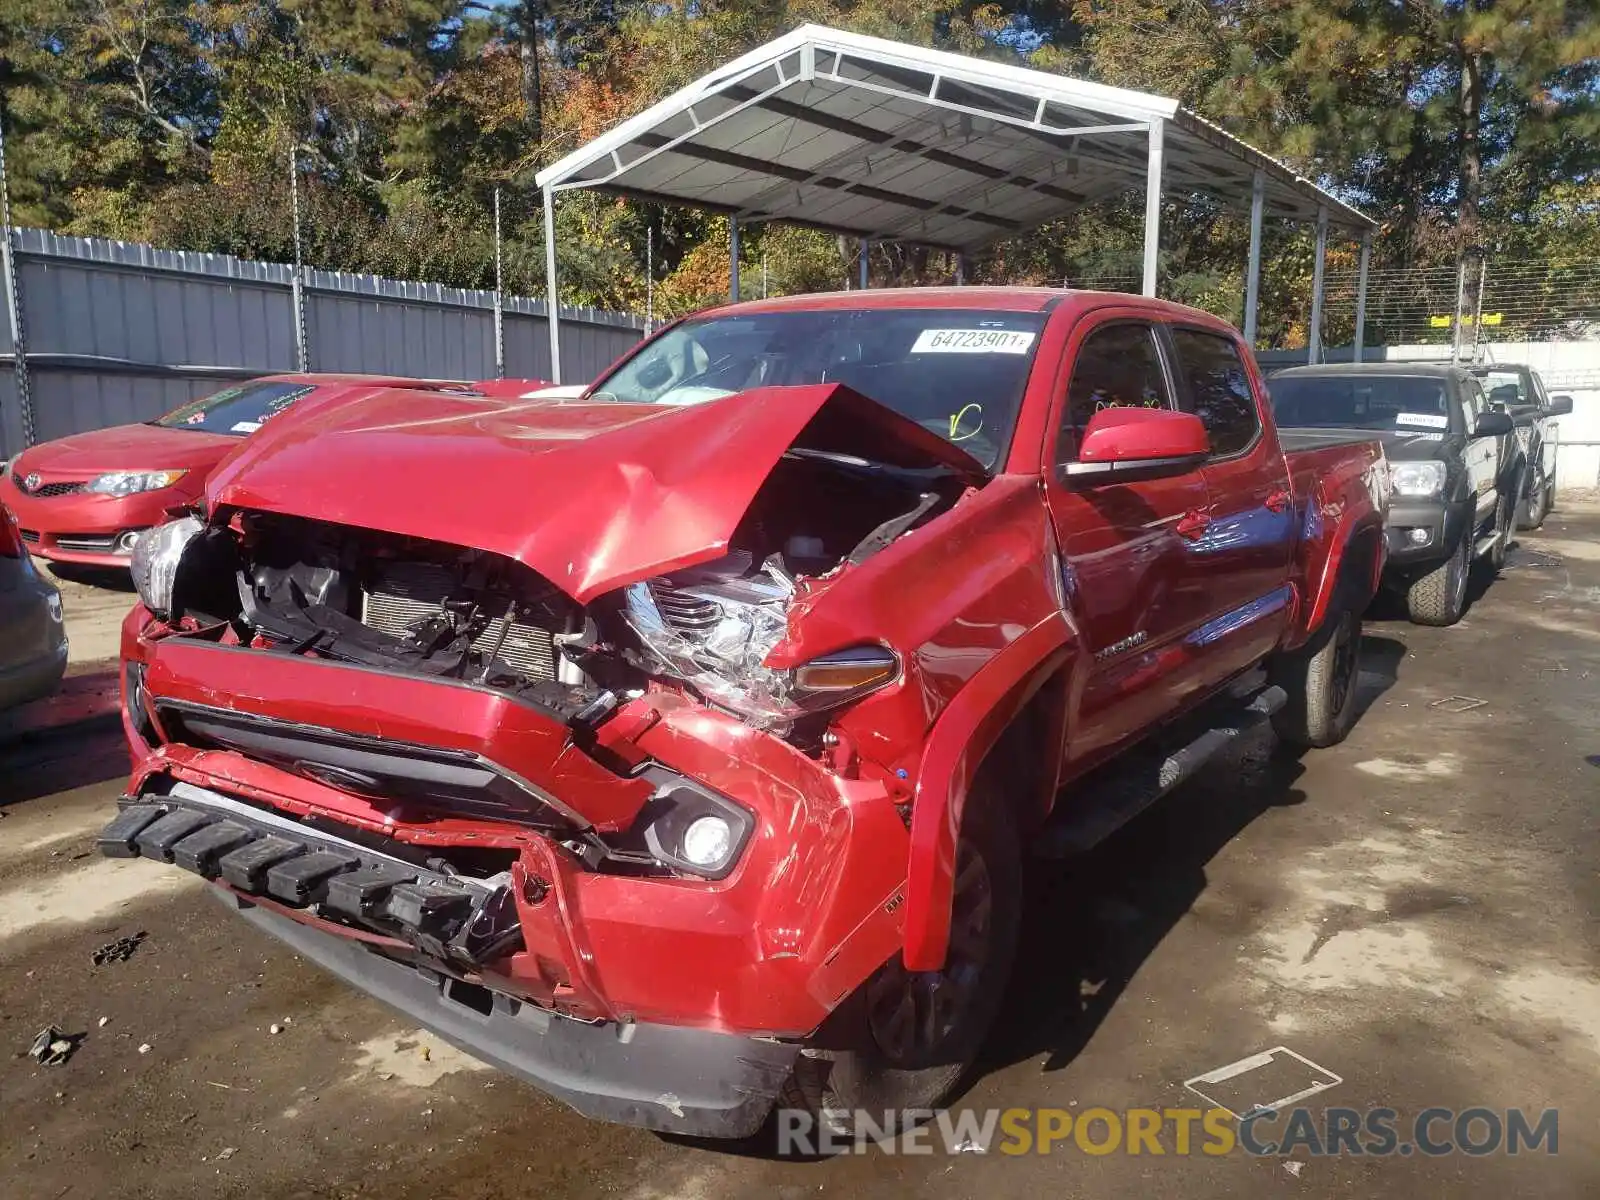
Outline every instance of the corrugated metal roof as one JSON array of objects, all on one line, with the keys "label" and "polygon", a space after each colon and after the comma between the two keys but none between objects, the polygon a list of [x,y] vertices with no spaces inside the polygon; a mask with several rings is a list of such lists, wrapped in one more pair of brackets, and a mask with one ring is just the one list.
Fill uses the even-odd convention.
[{"label": "corrugated metal roof", "polygon": [[1361,232],[1375,226],[1368,216],[1168,98],[808,24],[739,58],[612,129],[539,173],[537,184],[557,190],[590,187],[726,212],[751,221],[784,220],[854,235],[965,250],[1026,231],[1077,208],[1145,186],[1150,126],[1164,121],[1163,193],[1201,195],[1248,210],[1256,170],[1264,175],[1266,215],[1313,222],[1324,205],[1331,225]]}]

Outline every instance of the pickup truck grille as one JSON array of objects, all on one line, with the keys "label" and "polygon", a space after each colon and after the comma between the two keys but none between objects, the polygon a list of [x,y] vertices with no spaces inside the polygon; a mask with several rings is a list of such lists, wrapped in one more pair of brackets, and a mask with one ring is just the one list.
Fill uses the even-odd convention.
[{"label": "pickup truck grille", "polygon": [[[461,592],[455,574],[446,566],[422,562],[403,562],[384,565],[363,597],[362,622],[372,629],[404,639],[421,622],[442,612],[445,600]],[[513,621],[506,630],[506,600],[498,600],[498,611],[473,643],[474,648],[486,654],[491,653],[533,680],[552,680],[556,675],[556,663],[553,632],[532,623]],[[490,612],[495,612],[495,601],[485,600]]]},{"label": "pickup truck grille", "polygon": [[714,628],[722,616],[721,608],[712,600],[654,582],[648,584],[651,596],[663,618],[675,629],[681,632],[702,632]]}]

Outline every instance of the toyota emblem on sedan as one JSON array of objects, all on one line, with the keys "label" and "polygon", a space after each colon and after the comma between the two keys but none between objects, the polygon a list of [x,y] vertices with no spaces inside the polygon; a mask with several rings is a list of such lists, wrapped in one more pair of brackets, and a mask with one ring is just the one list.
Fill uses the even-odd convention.
[{"label": "toyota emblem on sedan", "polygon": [[37,473],[30,473],[23,481],[23,489],[31,493],[37,490],[40,486],[41,482],[41,476]]}]

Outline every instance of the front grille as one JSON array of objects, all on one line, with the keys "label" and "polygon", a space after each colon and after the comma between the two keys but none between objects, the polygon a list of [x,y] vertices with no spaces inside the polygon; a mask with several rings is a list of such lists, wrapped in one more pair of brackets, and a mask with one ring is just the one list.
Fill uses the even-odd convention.
[{"label": "front grille", "polygon": [[115,538],[111,535],[69,534],[57,535],[56,541],[58,548],[70,551],[89,553],[111,553],[114,547]]},{"label": "front grille", "polygon": [[86,484],[82,481],[74,482],[56,482],[44,483],[30,491],[22,483],[18,484],[19,489],[28,495],[43,498],[50,498],[74,493],[82,490]]},{"label": "front grille", "polygon": [[40,532],[33,530],[21,529],[20,535],[24,543],[31,545],[37,545],[40,541]]},{"label": "front grille", "polygon": [[[395,563],[384,566],[363,599],[362,622],[369,627],[394,637],[405,638],[422,622],[441,613],[445,600],[459,590],[454,572],[444,566],[428,563]],[[473,648],[485,654],[492,653],[524,675],[536,680],[553,680],[557,669],[552,631],[525,622],[514,621],[505,629],[506,600],[498,600],[498,612],[474,641]],[[495,612],[494,601],[484,600],[490,612]]]}]

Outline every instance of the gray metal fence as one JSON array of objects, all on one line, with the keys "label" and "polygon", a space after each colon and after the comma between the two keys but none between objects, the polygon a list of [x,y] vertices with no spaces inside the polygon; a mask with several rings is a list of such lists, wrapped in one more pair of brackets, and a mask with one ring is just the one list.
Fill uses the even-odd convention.
[{"label": "gray metal fence", "polygon": [[[291,266],[19,229],[12,236],[29,372],[34,440],[42,441],[109,425],[146,420],[234,380],[297,368]],[[305,275],[306,344],[311,370],[381,373],[436,378],[481,379],[495,376],[494,293],[311,269]],[[643,325],[637,318],[590,309],[563,309],[560,322],[564,375],[572,382],[592,377],[642,337]],[[512,377],[548,378],[549,350],[543,301],[506,295],[503,299],[505,373]],[[0,328],[0,460],[23,448],[25,425],[12,372],[14,352],[7,321]]]}]

